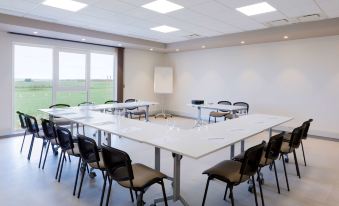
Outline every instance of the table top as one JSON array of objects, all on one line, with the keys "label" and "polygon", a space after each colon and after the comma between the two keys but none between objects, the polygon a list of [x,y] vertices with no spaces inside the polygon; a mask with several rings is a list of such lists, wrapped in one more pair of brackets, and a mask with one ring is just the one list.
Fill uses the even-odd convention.
[{"label": "table top", "polygon": [[59,110],[44,109],[40,110],[49,114],[67,119],[71,121],[95,128],[102,131],[154,146],[174,153],[192,158],[197,159],[229,146],[240,141],[251,137],[266,130],[291,120],[292,118],[288,117],[260,114],[253,114],[247,115],[234,119],[207,125],[201,127],[189,129],[182,129],[167,125],[160,125],[142,121],[120,117],[122,116],[97,112],[89,110],[73,109]]},{"label": "table top", "polygon": [[244,106],[227,105],[221,104],[211,103],[207,103],[209,104],[199,104],[201,105],[195,104],[187,104],[187,106],[189,106],[197,108],[211,109],[220,110],[228,110],[230,111],[243,110],[247,108]]}]

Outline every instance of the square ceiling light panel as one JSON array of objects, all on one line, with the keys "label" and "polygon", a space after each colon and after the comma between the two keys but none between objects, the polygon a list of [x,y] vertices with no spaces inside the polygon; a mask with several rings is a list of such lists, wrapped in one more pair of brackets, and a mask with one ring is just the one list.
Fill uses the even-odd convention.
[{"label": "square ceiling light panel", "polygon": [[69,11],[76,12],[88,6],[84,3],[71,0],[46,0],[41,4],[48,6],[65,10]]},{"label": "square ceiling light panel", "polygon": [[172,27],[165,25],[161,25],[163,26],[159,26],[157,27],[151,28],[151,30],[160,32],[164,33],[168,33],[178,31],[180,30],[177,28]]},{"label": "square ceiling light panel", "polygon": [[263,14],[265,13],[277,11],[276,9],[266,2],[260,2],[262,3],[258,3],[242,7],[236,8],[236,10],[248,16],[258,15],[259,14]]},{"label": "square ceiling light panel", "polygon": [[176,4],[166,0],[158,0],[154,1],[144,5],[142,5],[142,7],[156,12],[164,14],[175,11],[181,9],[185,8],[184,7],[180,5]]}]

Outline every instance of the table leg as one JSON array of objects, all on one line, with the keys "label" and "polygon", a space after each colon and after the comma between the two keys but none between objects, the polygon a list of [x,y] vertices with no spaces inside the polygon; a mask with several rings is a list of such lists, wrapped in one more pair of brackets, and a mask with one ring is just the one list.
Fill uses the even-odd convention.
[{"label": "table leg", "polygon": [[195,121],[197,121],[195,125],[194,126],[194,127],[198,127],[202,126],[202,122],[201,111],[201,107],[197,107],[198,111],[198,113],[197,120]]},{"label": "table leg", "polygon": [[269,131],[269,138],[272,137],[272,128],[270,128]]},{"label": "table leg", "polygon": [[155,170],[160,171],[160,154],[161,156],[160,152],[160,148],[155,147]]},{"label": "table leg", "polygon": [[230,157],[231,160],[234,156],[235,150],[235,147],[233,143],[231,146]]},{"label": "table leg", "polygon": [[245,142],[245,140],[242,140],[241,143],[241,153],[244,152]]},{"label": "table leg", "polygon": [[[111,146],[111,133],[107,133],[107,142],[108,146]],[[101,144],[100,143],[100,145],[101,145]]]},{"label": "table leg", "polygon": [[149,120],[149,105],[147,105],[146,108],[146,112],[145,119],[147,123]]},{"label": "table leg", "polygon": [[101,145],[101,130],[98,130],[98,145]]}]

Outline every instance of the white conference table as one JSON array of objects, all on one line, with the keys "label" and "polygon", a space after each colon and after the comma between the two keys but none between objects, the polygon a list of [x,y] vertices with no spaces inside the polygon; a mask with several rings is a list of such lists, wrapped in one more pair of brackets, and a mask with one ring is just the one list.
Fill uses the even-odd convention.
[{"label": "white conference table", "polygon": [[[168,178],[173,180],[173,195],[168,198],[176,201],[180,201],[185,205],[190,205],[180,196],[180,168],[181,158],[184,156],[196,159],[200,158],[251,137],[264,131],[269,129],[270,137],[272,128],[293,119],[288,117],[258,114],[247,115],[234,119],[204,126],[185,130],[131,119],[125,118],[119,115],[114,115],[88,110],[80,109],[66,110],[40,109],[42,111],[54,116],[58,116],[96,129],[101,133],[102,131],[107,133],[107,144],[111,146],[111,134],[115,135],[135,141],[153,146],[155,149],[155,169],[160,171],[160,149],[164,149],[173,153],[174,163],[173,178]],[[162,201],[162,198],[155,200],[155,203]],[[98,140],[99,144],[101,144],[101,140]]]},{"label": "white conference table", "polygon": [[238,111],[246,109],[246,107],[242,106],[229,105],[210,103],[206,104],[187,104],[187,106],[191,106],[192,107],[197,108],[198,112],[197,119],[197,121],[194,127],[198,126],[202,126],[203,124],[201,112],[202,109],[216,110],[220,110],[229,111],[233,113],[236,111]]}]

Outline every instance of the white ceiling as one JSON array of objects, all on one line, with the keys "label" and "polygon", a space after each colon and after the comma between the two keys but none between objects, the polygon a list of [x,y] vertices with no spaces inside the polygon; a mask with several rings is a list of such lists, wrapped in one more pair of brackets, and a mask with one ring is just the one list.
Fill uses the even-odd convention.
[{"label": "white ceiling", "polygon": [[[299,17],[312,14],[318,14],[321,16],[316,20],[339,17],[339,0],[169,0],[185,7],[186,8],[166,14],[160,14],[143,8],[140,6],[154,0],[76,0],[87,3],[89,6],[78,12],[74,13],[42,5],[42,0],[0,0],[0,13],[2,13],[45,21],[79,27],[144,39],[154,41],[165,43],[170,43],[189,40],[189,35],[196,34],[202,37],[209,37],[267,28],[271,26],[273,21],[284,19],[289,20],[288,24],[297,23],[302,21]],[[249,17],[235,10],[235,8],[248,5],[262,1],[266,1],[279,11]],[[165,25],[163,24],[181,29],[179,31],[165,34],[150,30],[151,27]]]}]

